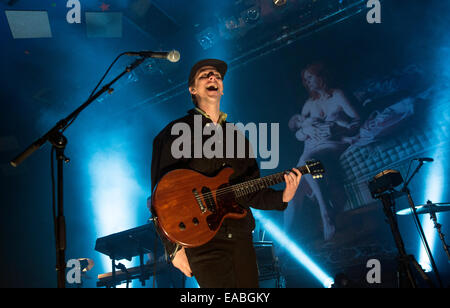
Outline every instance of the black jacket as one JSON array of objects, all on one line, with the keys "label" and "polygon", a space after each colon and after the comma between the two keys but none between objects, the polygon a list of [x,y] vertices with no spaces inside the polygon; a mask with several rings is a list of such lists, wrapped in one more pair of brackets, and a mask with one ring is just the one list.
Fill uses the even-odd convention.
[{"label": "black jacket", "polygon": [[[168,172],[177,169],[191,169],[210,176],[215,174],[225,166],[229,166],[233,168],[235,172],[230,178],[230,183],[235,184],[260,177],[260,172],[255,158],[251,158],[249,154],[251,150],[249,141],[245,137],[246,147],[246,157],[244,158],[226,158],[226,132],[230,132],[225,127],[228,122],[222,123],[223,133],[223,158],[215,158],[209,159],[204,157],[198,158],[183,158],[175,159],[172,155],[171,150],[172,142],[181,136],[177,135],[172,135],[171,132],[173,126],[178,123],[185,123],[191,128],[191,142],[194,143],[194,121],[195,115],[201,116],[201,122],[202,129],[207,125],[214,125],[210,119],[200,114],[196,109],[191,109],[187,115],[168,124],[157,136],[153,142],[153,149],[151,171],[151,178],[152,192],[160,179]],[[234,235],[239,236],[251,237],[251,233],[255,226],[255,221],[250,209],[250,207],[265,210],[284,210],[288,204],[282,201],[282,192],[268,188],[247,196],[238,200],[239,204],[249,210],[247,216],[241,219],[225,219],[221,228]],[[173,259],[175,253],[180,246],[171,242],[160,232],[160,236],[162,240],[169,258]],[[234,147],[235,157],[237,153],[237,138],[234,138]],[[210,136],[207,135],[202,137],[202,146]],[[194,157],[194,146],[191,146],[191,155],[188,157]],[[233,134],[240,134],[237,130]],[[155,215],[154,210],[151,214]]]}]

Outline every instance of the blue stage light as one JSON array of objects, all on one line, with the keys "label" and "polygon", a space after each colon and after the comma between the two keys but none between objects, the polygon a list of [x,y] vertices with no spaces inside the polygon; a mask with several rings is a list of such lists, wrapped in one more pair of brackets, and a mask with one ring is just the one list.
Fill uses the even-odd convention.
[{"label": "blue stage light", "polygon": [[[91,199],[93,210],[95,225],[98,237],[104,236],[119,232],[135,227],[139,224],[137,212],[140,206],[144,206],[139,201],[145,194],[141,187],[137,182],[133,167],[129,163],[124,154],[108,150],[104,152],[98,152],[90,158],[89,168],[89,172],[91,183]],[[103,271],[111,271],[111,260],[106,256],[102,255]],[[125,260],[120,260],[126,267],[137,266],[140,260],[133,260],[129,262]]]},{"label": "blue stage light", "polygon": [[[407,208],[400,210],[395,213],[398,215],[404,216],[407,215],[411,215],[413,214],[413,210],[410,208]],[[418,210],[422,208],[424,206],[416,206],[417,211]]]},{"label": "blue stage light", "polygon": [[48,14],[46,11],[9,11],[5,11],[5,12],[8,23],[10,27],[11,33],[14,39],[42,38],[52,38],[52,33],[49,21]]},{"label": "blue stage light", "polygon": [[[427,166],[426,188],[424,194],[425,199],[430,200],[433,202],[439,202],[443,195],[444,182],[445,180],[443,161],[444,157],[441,159],[435,159],[440,156],[439,149],[434,153],[435,161],[429,166]],[[433,222],[430,218],[430,214],[422,214],[421,221],[422,227],[432,254],[434,254],[434,249],[436,237],[436,231]],[[432,271],[431,264],[426,250],[423,244],[420,241],[419,248],[419,256],[418,261],[424,270],[428,272]],[[439,220],[439,214],[437,214],[438,222]]]},{"label": "blue stage light", "polygon": [[118,12],[86,12],[86,23],[87,37],[92,38],[121,38],[123,30],[122,27],[122,13]]},{"label": "blue stage light", "polygon": [[334,282],[333,278],[326,273],[308,256],[304,252],[299,246],[295,243],[269,219],[264,216],[261,212],[256,210],[251,210],[257,220],[259,220],[263,226],[272,236],[280,245],[280,247],[291,253],[294,258],[310,272],[313,276],[319,280],[324,287],[329,288]]}]

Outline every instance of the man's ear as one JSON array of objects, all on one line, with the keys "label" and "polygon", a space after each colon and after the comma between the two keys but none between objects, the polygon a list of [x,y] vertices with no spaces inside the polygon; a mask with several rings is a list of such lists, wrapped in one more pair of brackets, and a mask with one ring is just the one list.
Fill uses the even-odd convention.
[{"label": "man's ear", "polygon": [[189,91],[192,95],[196,95],[196,91],[197,92],[195,88],[193,87],[189,87]]}]

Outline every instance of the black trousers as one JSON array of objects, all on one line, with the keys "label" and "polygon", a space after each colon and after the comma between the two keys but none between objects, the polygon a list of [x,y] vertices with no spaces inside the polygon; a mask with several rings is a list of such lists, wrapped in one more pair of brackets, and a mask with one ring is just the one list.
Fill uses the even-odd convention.
[{"label": "black trousers", "polygon": [[258,273],[255,250],[251,236],[238,236],[221,231],[208,243],[199,247],[187,248],[186,253],[192,272],[201,288],[258,288]]},{"label": "black trousers", "polygon": [[156,281],[156,287],[159,288],[184,288],[185,286],[185,275],[171,264],[167,264],[167,267],[164,268],[159,271],[154,278]]}]

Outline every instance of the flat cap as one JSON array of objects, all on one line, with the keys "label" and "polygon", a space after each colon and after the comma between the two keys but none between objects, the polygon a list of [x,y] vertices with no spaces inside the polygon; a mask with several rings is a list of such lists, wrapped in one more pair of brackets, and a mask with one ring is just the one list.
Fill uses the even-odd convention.
[{"label": "flat cap", "polygon": [[191,86],[194,81],[195,76],[198,70],[203,67],[207,66],[211,66],[216,68],[219,73],[221,74],[222,78],[224,78],[227,71],[227,65],[224,61],[216,59],[203,59],[205,60],[201,60],[194,65],[191,69],[188,81],[189,86]]}]

